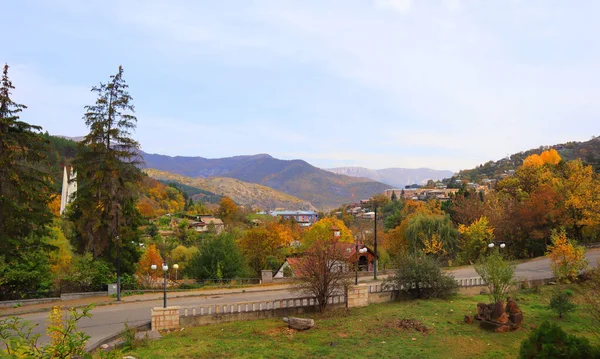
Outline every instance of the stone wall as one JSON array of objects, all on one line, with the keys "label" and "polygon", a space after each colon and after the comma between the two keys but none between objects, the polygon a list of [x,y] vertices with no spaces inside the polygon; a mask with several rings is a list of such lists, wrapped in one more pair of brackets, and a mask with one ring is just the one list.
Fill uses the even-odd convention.
[{"label": "stone wall", "polygon": [[356,307],[361,307],[369,305],[369,286],[365,284],[360,284],[355,286],[354,286],[348,290],[347,295],[347,308]]},{"label": "stone wall", "polygon": [[178,329],[180,325],[180,307],[176,306],[164,308],[160,307],[156,307],[152,309],[151,316],[151,327],[153,331],[166,330]]}]

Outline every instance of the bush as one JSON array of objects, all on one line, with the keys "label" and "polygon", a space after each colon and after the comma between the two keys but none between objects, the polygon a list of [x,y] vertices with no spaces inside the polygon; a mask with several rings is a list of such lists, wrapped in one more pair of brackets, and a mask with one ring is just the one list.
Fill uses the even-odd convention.
[{"label": "bush", "polygon": [[397,269],[394,277],[387,282],[393,284],[401,293],[405,293],[414,298],[445,298],[450,297],[456,294],[458,290],[458,285],[453,277],[443,272],[440,266],[433,258],[427,256],[410,255],[402,257],[398,260],[396,265]]},{"label": "bush", "polygon": [[585,248],[579,245],[573,240],[568,239],[564,227],[559,231],[553,231],[551,237],[552,245],[548,246],[548,254],[551,260],[550,266],[557,281],[567,283],[576,280],[580,272],[588,267],[588,263],[585,257]]},{"label": "bush", "polygon": [[531,359],[538,358],[542,359],[553,358],[571,358],[576,359],[598,358],[599,353],[590,345],[588,340],[584,338],[580,338],[566,333],[557,325],[545,322],[528,336],[521,344],[519,359]]},{"label": "bush", "polygon": [[72,292],[89,292],[105,290],[108,282],[114,280],[114,273],[109,264],[102,260],[98,259],[94,260],[90,252],[84,255],[78,256],[74,256],[72,260],[72,264],[69,272],[61,283],[61,291],[65,293]]},{"label": "bush", "polygon": [[498,250],[494,250],[489,256],[480,257],[480,258],[475,265],[475,270],[479,275],[487,284],[490,294],[495,303],[503,299],[512,286],[515,284],[514,278],[515,266],[505,259],[503,257]]},{"label": "bush", "polygon": [[550,302],[549,308],[552,310],[561,318],[564,316],[562,315],[573,311],[576,309],[576,305],[571,302],[568,293],[561,291],[556,291],[552,296]]}]

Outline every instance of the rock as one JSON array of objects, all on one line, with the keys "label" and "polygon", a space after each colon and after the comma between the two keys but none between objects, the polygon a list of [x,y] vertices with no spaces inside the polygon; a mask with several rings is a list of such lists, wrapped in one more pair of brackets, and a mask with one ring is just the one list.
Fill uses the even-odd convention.
[{"label": "rock", "polygon": [[471,316],[465,315],[464,318],[464,322],[468,324],[474,323],[473,322],[473,317]]},{"label": "rock", "polygon": [[99,347],[102,349],[108,349],[109,347],[109,345],[107,344],[103,344]]},{"label": "rock", "polygon": [[515,300],[510,297],[507,299],[506,310],[505,308],[506,313],[510,314],[514,314],[521,313],[521,311],[517,304]]},{"label": "rock", "polygon": [[477,306],[477,313],[475,317],[476,320],[480,320],[485,319],[486,315],[486,312],[488,312],[488,308],[487,304],[483,303],[478,303]]},{"label": "rock", "polygon": [[499,323],[504,324],[509,323],[509,317],[507,313],[503,313],[495,320]]},{"label": "rock", "polygon": [[303,318],[289,317],[284,317],[283,319],[288,325],[288,327],[293,329],[300,330],[306,330],[312,328],[314,325],[314,320],[312,319]]},{"label": "rock", "polygon": [[499,301],[493,304],[489,319],[493,321],[498,321],[498,319],[501,315],[505,313],[505,308],[504,303],[501,299]]},{"label": "rock", "polygon": [[548,285],[556,285],[556,282],[548,282]]},{"label": "rock", "polygon": [[523,313],[521,312],[517,313],[512,313],[509,315],[509,319],[511,323],[513,323],[518,327],[520,327],[522,325],[523,319]]}]

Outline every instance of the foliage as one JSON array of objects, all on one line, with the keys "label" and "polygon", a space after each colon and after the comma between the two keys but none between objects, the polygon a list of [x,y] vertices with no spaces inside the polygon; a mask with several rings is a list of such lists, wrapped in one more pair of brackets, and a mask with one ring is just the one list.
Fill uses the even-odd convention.
[{"label": "foliage", "polygon": [[388,282],[401,292],[406,294],[413,298],[447,298],[456,294],[458,290],[458,285],[453,277],[444,272],[434,258],[428,256],[411,254],[403,257],[397,258],[396,263],[396,273]]},{"label": "foliage", "polygon": [[470,225],[466,226],[462,224],[458,226],[458,231],[460,234],[458,247],[460,248],[458,255],[459,262],[464,264],[476,262],[487,250],[487,245],[494,240],[494,229],[490,227],[487,217],[483,216]]},{"label": "foliage", "polygon": [[590,271],[588,280],[584,284],[585,291],[584,292],[584,299],[588,307],[587,309],[592,318],[592,325],[594,329],[594,333],[600,338],[600,260],[597,264],[597,267]]},{"label": "foliage", "polygon": [[238,245],[252,270],[258,275],[262,269],[268,269],[268,258],[273,256],[276,262],[282,263],[286,254],[286,249],[290,248],[293,242],[299,238],[299,233],[295,231],[289,226],[279,223],[268,223],[267,225],[247,230],[244,234],[238,241]]},{"label": "foliage", "polygon": [[68,273],[61,282],[61,292],[86,292],[106,290],[106,286],[110,281],[114,280],[114,273],[110,265],[101,259],[94,259],[90,252],[82,255],[74,255],[71,262],[71,266]]},{"label": "foliage", "polygon": [[217,216],[225,222],[231,222],[240,220],[240,211],[237,205],[231,198],[227,197],[223,197],[219,203],[219,208],[217,214]]},{"label": "foliage", "polygon": [[184,245],[180,245],[171,251],[169,258],[171,263],[175,264],[176,262],[179,266],[179,274],[185,273],[185,272],[192,258],[199,252],[198,248],[194,246],[188,247],[182,246]]},{"label": "foliage", "polygon": [[2,284],[0,287],[0,298],[3,300],[16,299],[35,298],[48,296],[52,286],[52,277],[48,255],[44,247],[34,247],[22,251],[19,255],[5,265],[0,265],[0,276]]},{"label": "foliage", "polygon": [[564,227],[560,231],[553,231],[551,238],[552,245],[548,246],[548,252],[551,262],[550,266],[556,279],[561,282],[567,282],[575,280],[580,271],[586,268],[588,263],[585,257],[585,248],[576,244],[574,241],[568,239]]},{"label": "foliage", "polygon": [[311,226],[304,234],[302,238],[302,245],[306,248],[310,248],[315,242],[324,241],[329,241],[333,239],[334,232],[333,232],[332,228],[337,227],[340,232],[340,238],[337,240],[340,242],[353,243],[354,239],[351,232],[341,220],[331,217],[322,218]]},{"label": "foliage", "polygon": [[487,256],[483,256],[475,263],[475,270],[485,283],[489,289],[490,297],[493,298],[494,302],[495,303],[503,299],[514,284],[515,284],[514,275],[516,267],[503,257],[501,253],[496,248]]},{"label": "foliage", "polygon": [[434,255],[441,256],[454,252],[458,233],[452,224],[450,217],[446,215],[430,214],[423,214],[419,213],[412,216],[408,219],[408,223],[405,234],[408,244],[410,252],[414,254],[423,251]]},{"label": "foliage", "polygon": [[590,345],[588,340],[584,338],[580,338],[567,333],[557,325],[548,322],[544,322],[530,334],[530,336],[521,343],[519,358],[524,359],[545,358],[565,358],[590,359],[597,358],[599,353]]},{"label": "foliage", "polygon": [[549,309],[553,310],[561,319],[564,313],[565,314],[573,311],[578,307],[571,302],[569,294],[565,291],[558,290],[551,296],[550,302]]},{"label": "foliage", "polygon": [[9,358],[16,358],[63,359],[81,357],[89,357],[85,350],[85,346],[87,341],[90,337],[83,332],[77,329],[77,322],[83,318],[91,318],[90,310],[93,308],[89,306],[80,310],[73,308],[69,309],[65,315],[60,307],[54,307],[50,313],[49,318],[50,322],[46,330],[46,334],[50,338],[50,342],[41,346],[38,342],[41,334],[33,334],[34,325],[19,318],[13,317],[0,320],[0,338],[6,347],[1,353],[8,355]]},{"label": "foliage", "polygon": [[23,240],[28,237],[28,244],[36,245],[39,240],[46,230],[45,225],[50,223],[53,217],[48,206],[51,199],[51,185],[49,175],[43,170],[47,165],[45,155],[47,143],[39,132],[41,127],[28,124],[19,119],[19,115],[26,106],[14,102],[10,96],[14,88],[8,76],[8,65],[4,65],[2,77],[0,84],[0,251],[9,263],[28,249],[23,247]]},{"label": "foliage", "polygon": [[185,201],[183,193],[176,187],[164,184],[146,175],[143,175],[140,180],[141,198],[137,204],[137,208],[144,217],[149,218],[153,218],[164,215],[168,213],[174,213],[183,212],[185,205]]},{"label": "foliage", "polygon": [[117,236],[123,242],[137,241],[135,235],[140,215],[135,205],[138,195],[138,181],[141,173],[135,166],[140,163],[139,156],[139,144],[131,138],[131,131],[135,129],[137,119],[133,115],[134,107],[131,103],[132,99],[127,90],[128,86],[123,79],[123,70],[120,66],[118,72],[110,77],[110,82],[93,87],[91,91],[99,95],[94,105],[86,106],[85,121],[91,132],[78,144],[78,152],[74,162],[77,173],[77,195],[72,205],[71,218],[75,224],[78,232],[78,251],[83,252],[92,252],[95,257],[103,256],[108,257],[112,243],[117,245]]},{"label": "foliage", "polygon": [[187,269],[187,273],[192,277],[198,280],[211,279],[232,279],[244,275],[244,259],[242,254],[236,245],[234,236],[228,232],[223,232],[211,239],[202,241],[199,248],[199,252],[192,257]]},{"label": "foliage", "polygon": [[[143,287],[151,287],[154,282],[156,282],[159,277],[162,276],[162,269],[163,260],[160,255],[155,245],[153,244],[147,246],[146,250],[142,254],[137,265],[136,273],[138,280]],[[156,265],[157,269],[152,271],[151,267],[152,265]]]},{"label": "foliage", "polygon": [[307,249],[305,254],[297,263],[297,268],[293,268],[294,274],[296,278],[298,290],[316,298],[317,305],[320,312],[324,312],[327,306],[328,299],[334,295],[342,293],[349,287],[350,281],[343,269],[345,267],[347,259],[347,254],[343,246],[336,246],[337,241],[334,239],[323,238],[325,239],[313,241]]},{"label": "foliage", "polygon": [[73,255],[70,243],[56,222],[55,225],[50,228],[50,235],[46,242],[54,247],[54,250],[50,251],[49,255],[50,269],[53,275],[55,283],[60,286],[60,283],[70,271],[71,263]]}]

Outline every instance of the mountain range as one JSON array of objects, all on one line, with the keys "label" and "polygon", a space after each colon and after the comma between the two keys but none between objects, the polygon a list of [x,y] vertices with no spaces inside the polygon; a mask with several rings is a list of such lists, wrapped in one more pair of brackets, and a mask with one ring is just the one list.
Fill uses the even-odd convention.
[{"label": "mountain range", "polygon": [[418,184],[424,184],[429,180],[441,180],[452,176],[454,172],[447,170],[437,170],[426,168],[409,169],[401,168],[389,168],[376,170],[360,167],[341,167],[337,168],[331,168],[325,170],[338,174],[356,177],[360,177],[367,178],[389,184],[396,188],[404,188],[405,185]]},{"label": "mountain range", "polygon": [[265,186],[309,202],[319,209],[327,209],[336,207],[344,203],[356,202],[362,199],[366,199],[391,187],[390,185],[364,178],[340,175],[317,168],[302,160],[282,160],[274,158],[267,154],[263,154],[215,159],[209,159],[201,157],[194,157],[170,156],[142,153],[146,167],[194,178],[224,177]]}]

